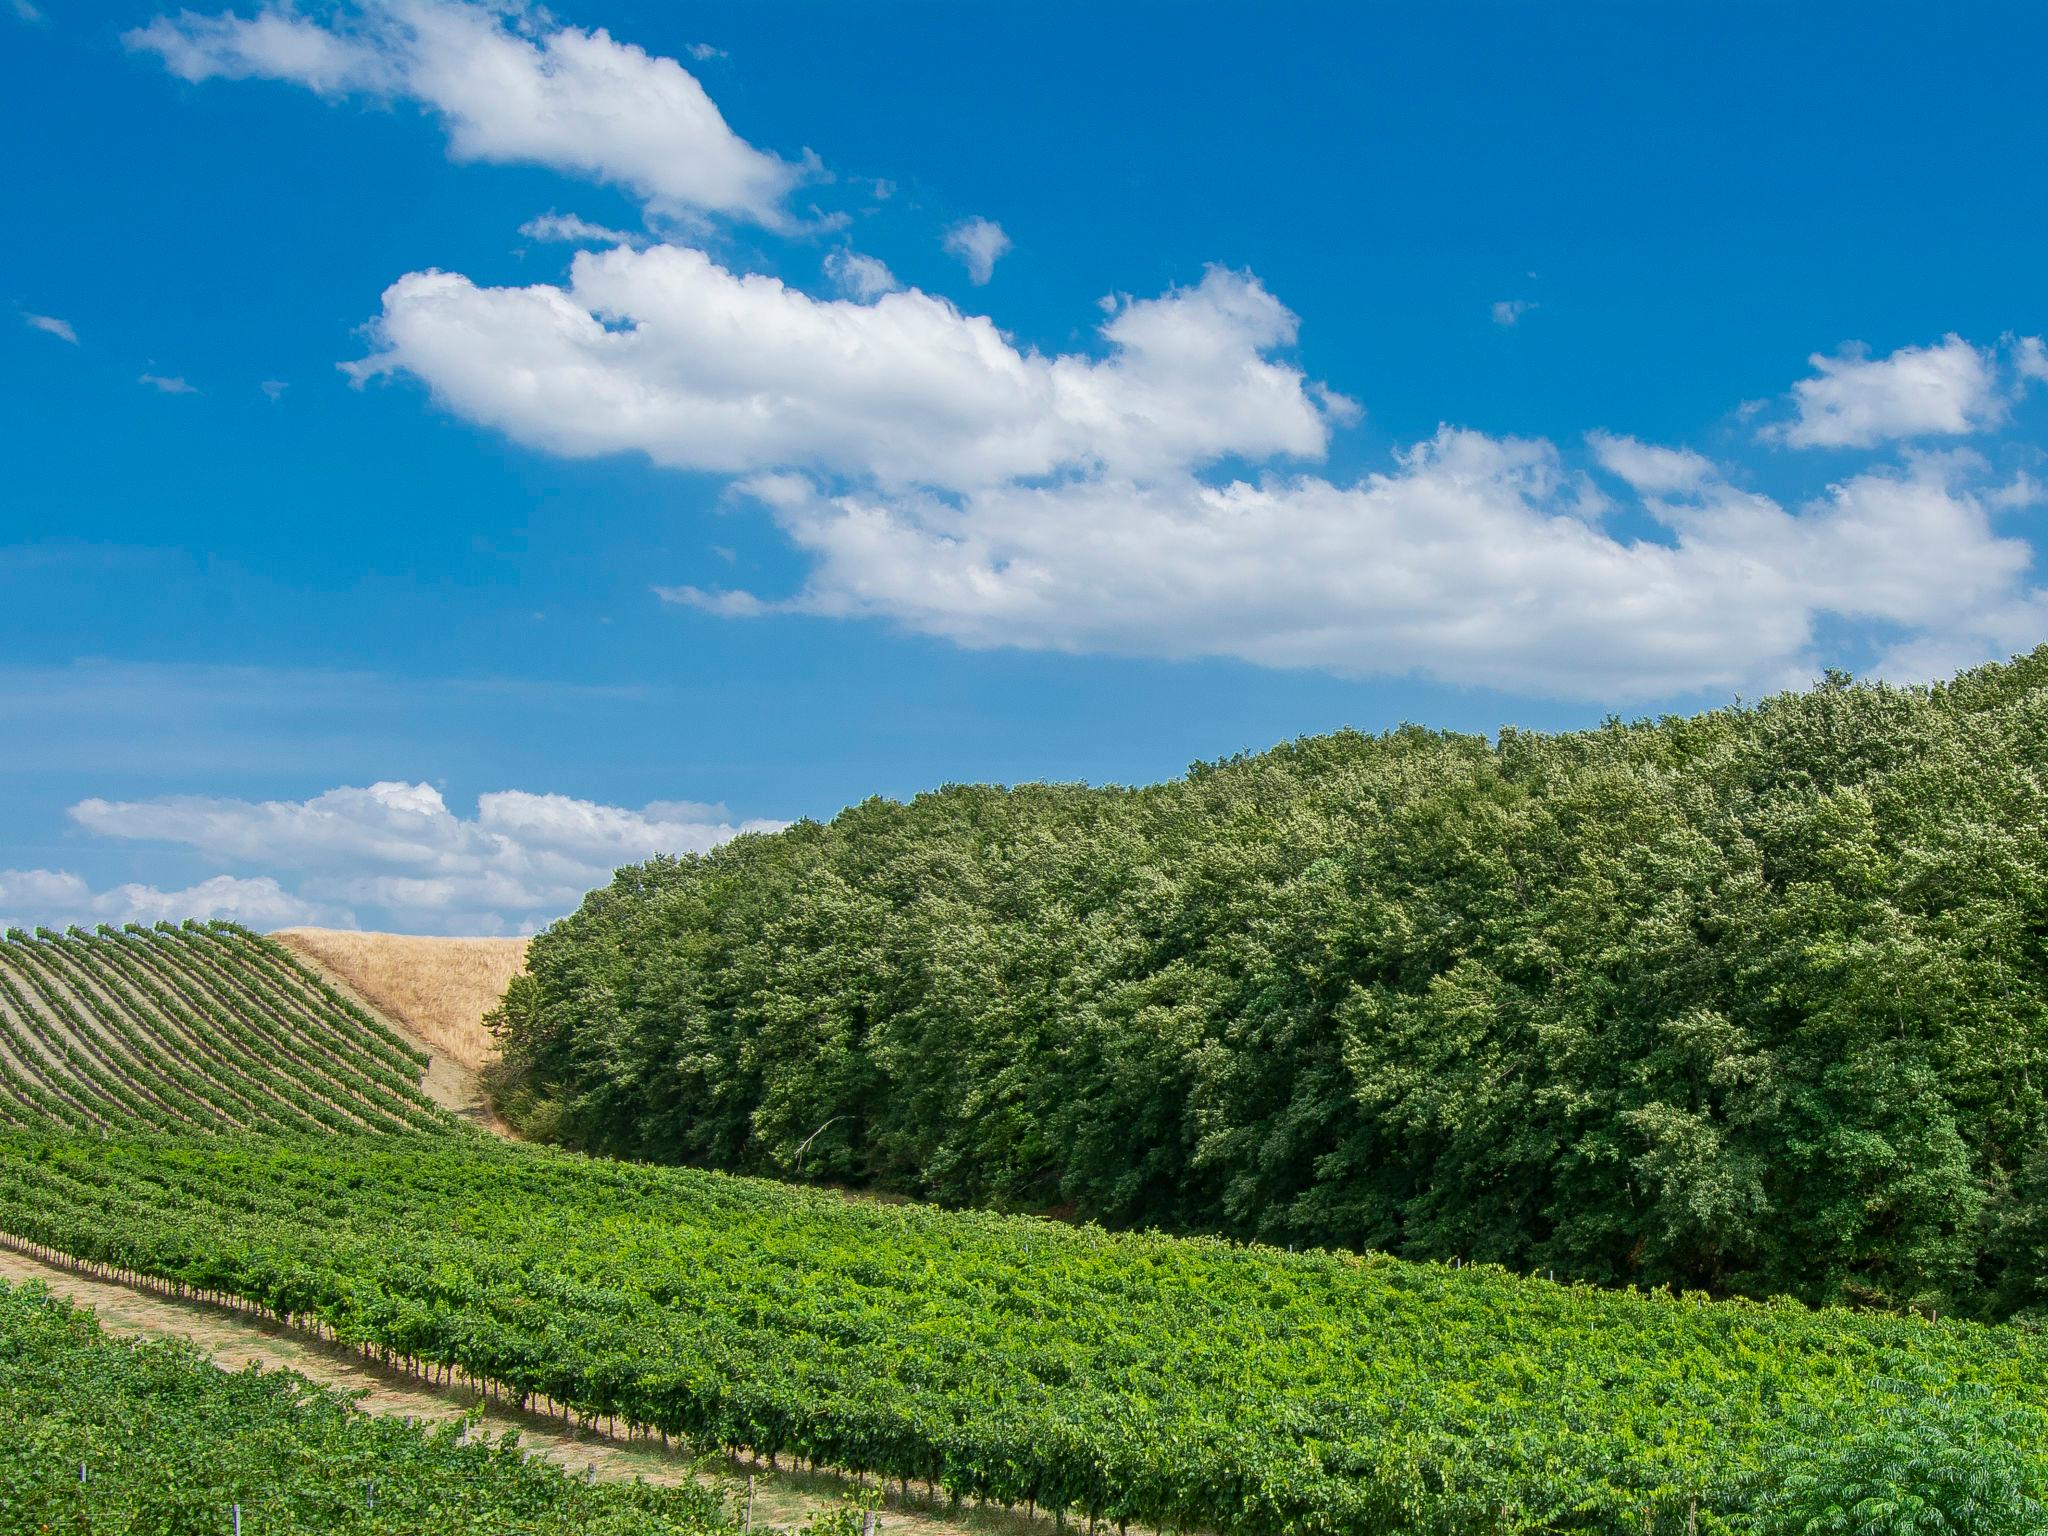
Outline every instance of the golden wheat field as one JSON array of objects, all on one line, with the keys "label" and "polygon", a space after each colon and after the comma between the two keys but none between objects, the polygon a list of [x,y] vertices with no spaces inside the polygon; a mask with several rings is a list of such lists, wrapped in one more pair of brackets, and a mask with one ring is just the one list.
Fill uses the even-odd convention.
[{"label": "golden wheat field", "polygon": [[442,938],[314,928],[292,928],[271,936],[308,962],[347,985],[378,1012],[408,1029],[435,1052],[473,1073],[496,1055],[496,1044],[481,1020],[500,1000],[510,979],[525,966],[526,938]]}]

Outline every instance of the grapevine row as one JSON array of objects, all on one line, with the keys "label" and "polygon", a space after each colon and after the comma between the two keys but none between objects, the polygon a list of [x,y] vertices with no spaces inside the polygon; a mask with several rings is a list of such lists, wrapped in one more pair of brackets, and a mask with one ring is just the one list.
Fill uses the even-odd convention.
[{"label": "grapevine row", "polygon": [[288,950],[273,940],[231,923],[186,924],[188,930],[224,948],[236,963],[248,965],[290,993],[296,994],[305,1009],[323,1009],[340,1033],[398,1072],[415,1075],[429,1064],[429,1054],[392,1032],[384,1023],[333,988],[323,977],[305,967]]},{"label": "grapevine row", "polygon": [[[239,1524],[255,1536],[410,1536],[740,1536],[720,1489],[588,1482],[531,1455],[511,1436],[493,1441],[456,1422],[435,1427],[359,1411],[346,1396],[286,1371],[223,1371],[185,1341],[118,1340],[103,1333],[94,1318],[40,1292],[0,1283],[0,1416],[21,1431],[0,1438],[0,1504],[8,1531],[230,1532]],[[854,1517],[834,1512],[812,1536],[850,1536]]]},{"label": "grapevine row", "polygon": [[288,1111],[284,1123],[297,1119],[337,1132],[355,1128],[357,1122],[312,1091],[292,1073],[289,1058],[225,1010],[179,991],[152,961],[146,945],[123,945],[107,952],[114,968],[124,974],[161,1016],[174,1022],[187,1038],[199,1040],[224,1071],[255,1086]]},{"label": "grapevine row", "polygon": [[0,1120],[20,1126],[55,1125],[74,1131],[219,1131],[444,1134],[461,1123],[427,1099],[418,1082],[427,1058],[402,1046],[387,1028],[350,1012],[284,952],[241,930],[220,926],[160,927],[156,929],[9,932],[0,944]]},{"label": "grapevine row", "polygon": [[239,994],[231,977],[209,973],[183,941],[144,934],[131,952],[144,964],[269,1067],[282,1074],[312,1100],[309,1106],[341,1117],[342,1127],[352,1118],[380,1131],[404,1129],[407,1118],[401,1107],[411,1084],[399,1085],[394,1092],[372,1093],[345,1081],[347,1068],[338,1070],[321,1043],[285,1023],[282,1028],[259,1000]]},{"label": "grapevine row", "polygon": [[43,1139],[0,1134],[0,1229],[73,1256],[221,1297],[418,1368],[460,1371],[513,1399],[713,1447],[738,1447],[1091,1519],[1282,1536],[1495,1536],[1502,1532],[1737,1533],[1780,1452],[1794,1409],[1849,1424],[1885,1401],[1884,1378],[1911,1370],[1988,1388],[2010,1403],[2048,1408],[2048,1344],[2021,1330],[1553,1285],[1493,1271],[1110,1233],[982,1214],[864,1205],[757,1181],[600,1162],[475,1139],[144,1142]]}]

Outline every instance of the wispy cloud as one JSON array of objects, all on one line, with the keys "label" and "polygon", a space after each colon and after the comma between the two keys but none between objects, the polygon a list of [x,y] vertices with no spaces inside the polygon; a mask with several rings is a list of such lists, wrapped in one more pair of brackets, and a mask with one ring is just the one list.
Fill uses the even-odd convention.
[{"label": "wispy cloud", "polygon": [[161,393],[171,395],[193,395],[199,393],[198,389],[182,377],[174,376],[165,376],[146,372],[138,376],[138,382]]},{"label": "wispy cloud", "polygon": [[640,248],[650,243],[646,235],[615,229],[574,216],[551,212],[529,220],[520,226],[519,233],[530,240],[579,244],[619,245]]},{"label": "wispy cloud", "polygon": [[1715,466],[1703,456],[1693,451],[1643,443],[1635,438],[1596,431],[1586,435],[1588,443],[1601,467],[1626,482],[1636,493],[1652,497],[1692,494],[1716,477]]},{"label": "wispy cloud", "polygon": [[74,345],[80,343],[74,327],[67,321],[53,316],[30,313],[24,313],[24,321],[31,328],[53,336]]},{"label": "wispy cloud", "polygon": [[1533,301],[1518,299],[1495,301],[1490,310],[1492,321],[1501,327],[1512,327],[1518,324],[1521,318],[1539,306]]},{"label": "wispy cloud", "polygon": [[954,224],[945,232],[942,243],[945,250],[960,260],[966,268],[971,282],[978,286],[987,284],[991,279],[996,262],[1013,248],[1013,242],[997,222],[977,216]]},{"label": "wispy cloud", "polygon": [[[384,762],[421,752],[472,762],[465,750],[505,708],[556,725],[568,718],[624,719],[656,697],[644,688],[498,678],[406,678],[360,670],[101,661],[53,666],[0,665],[0,774],[113,776],[147,783],[248,781],[251,777],[297,781],[308,762],[329,763],[336,774],[374,775]],[[120,560],[142,576],[163,566],[158,552],[80,545],[70,549],[35,546],[0,547],[0,577],[76,563],[95,570]]]},{"label": "wispy cloud", "polygon": [[861,301],[868,302],[899,289],[900,285],[886,264],[877,258],[845,249],[829,252],[822,263],[825,274],[844,295]]}]

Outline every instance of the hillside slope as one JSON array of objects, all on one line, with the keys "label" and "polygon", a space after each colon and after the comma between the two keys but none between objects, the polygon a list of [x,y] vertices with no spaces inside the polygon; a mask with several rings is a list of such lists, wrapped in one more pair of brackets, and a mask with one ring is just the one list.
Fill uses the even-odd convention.
[{"label": "hillside slope", "polygon": [[877,1186],[955,1203],[1066,1210],[1107,1222],[1500,1263],[1584,1279],[2000,1315],[2048,1308],[2048,650],[1929,689],[1827,684],[1755,706],[1560,735],[1336,734],[1209,766],[1152,789],[960,786],[629,870],[536,940],[508,996],[505,1108],[527,1131],[605,1153]]},{"label": "hillside slope", "polygon": [[443,1132],[456,1124],[419,1089],[427,1058],[364,1011],[354,1007],[276,945],[230,924],[191,925],[94,933],[9,930],[0,947],[0,1123],[86,1131],[315,1131]]},{"label": "hillside slope", "polygon": [[405,1028],[432,1050],[473,1073],[498,1057],[497,1043],[481,1021],[499,1004],[512,977],[523,970],[528,942],[525,938],[430,937],[316,928],[290,928],[269,936],[317,969],[341,981],[385,1017]]}]

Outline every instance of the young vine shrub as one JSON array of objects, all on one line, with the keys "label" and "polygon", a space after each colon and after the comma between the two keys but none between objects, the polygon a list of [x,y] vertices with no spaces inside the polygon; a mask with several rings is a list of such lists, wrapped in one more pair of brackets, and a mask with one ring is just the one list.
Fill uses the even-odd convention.
[{"label": "young vine shrub", "polygon": [[1873,1411],[1842,1417],[1807,1409],[1778,1455],[1755,1525],[1759,1536],[1824,1536],[1837,1531],[1880,1536],[2036,1536],[2048,1528],[2048,1471],[2038,1454],[2045,1432],[2039,1413],[2024,1404],[2001,1402],[1980,1384],[1954,1385],[1919,1373],[1887,1385],[1887,1399]]},{"label": "young vine shrub", "polygon": [[[223,1371],[184,1341],[126,1341],[103,1335],[94,1319],[40,1290],[0,1284],[0,1463],[0,1529],[10,1533],[90,1532],[94,1536],[222,1536],[239,1506],[247,1536],[724,1536],[737,1536],[720,1493],[694,1484],[671,1488],[587,1482],[524,1454],[511,1438],[496,1442],[356,1410],[346,1396],[286,1371]],[[851,1523],[840,1519],[816,1536],[850,1536]]]},{"label": "young vine shrub", "polygon": [[707,1451],[733,1446],[1096,1521],[1269,1536],[1495,1536],[1522,1531],[1637,1536],[1752,1533],[1824,1448],[1881,1428],[1931,1395],[1955,1407],[1939,1432],[1967,1436],[1975,1414],[2006,1441],[2031,1490],[2047,1463],[2048,1341],[2022,1328],[1548,1283],[1499,1270],[1076,1228],[1026,1218],[849,1201],[828,1193],[711,1173],[611,1163],[477,1138],[115,1139],[0,1134],[0,1231],[45,1248],[246,1304],[403,1363],[454,1367],[533,1407],[659,1430]]}]

